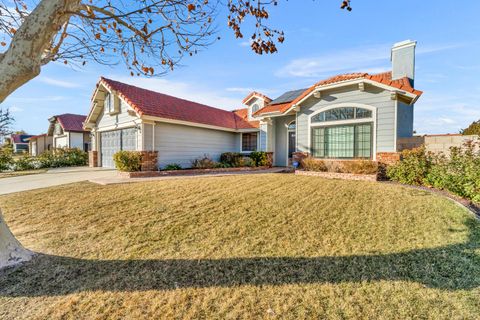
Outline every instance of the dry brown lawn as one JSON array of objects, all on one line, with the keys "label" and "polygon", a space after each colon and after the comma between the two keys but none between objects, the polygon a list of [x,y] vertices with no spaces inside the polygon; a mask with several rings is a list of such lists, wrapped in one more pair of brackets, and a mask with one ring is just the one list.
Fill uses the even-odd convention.
[{"label": "dry brown lawn", "polygon": [[272,174],[184,179],[109,186],[81,183],[9,195],[0,197],[0,203],[10,227],[25,246],[39,253],[37,258],[24,266],[0,273],[0,319],[116,319],[164,318],[169,319],[326,319],[478,319],[480,307],[480,223],[472,214],[448,200],[424,191],[377,183],[327,180],[284,174]]}]

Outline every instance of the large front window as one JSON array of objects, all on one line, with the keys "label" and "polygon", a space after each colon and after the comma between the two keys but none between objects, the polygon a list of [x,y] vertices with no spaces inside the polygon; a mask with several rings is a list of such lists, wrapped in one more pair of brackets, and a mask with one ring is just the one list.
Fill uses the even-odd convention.
[{"label": "large front window", "polygon": [[312,153],[314,157],[321,158],[371,158],[372,152],[372,123],[366,124],[358,124],[338,126],[312,128]]},{"label": "large front window", "polygon": [[311,142],[312,156],[319,158],[342,158],[346,159],[357,158],[372,158],[373,124],[373,111],[365,108],[346,106],[327,110],[311,116]]},{"label": "large front window", "polygon": [[247,152],[256,151],[257,149],[257,133],[255,132],[251,133],[243,133],[242,136],[242,150],[243,152]]}]

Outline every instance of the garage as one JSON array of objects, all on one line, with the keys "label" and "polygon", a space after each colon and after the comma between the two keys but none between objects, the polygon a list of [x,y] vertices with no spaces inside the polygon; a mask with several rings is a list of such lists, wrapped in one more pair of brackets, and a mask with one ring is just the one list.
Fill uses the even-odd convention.
[{"label": "garage", "polygon": [[114,168],[113,155],[117,152],[122,150],[131,151],[136,150],[136,128],[129,128],[127,129],[123,129],[115,130],[111,131],[101,132],[100,137],[101,155],[101,159],[102,167],[107,167]]},{"label": "garage", "polygon": [[67,136],[63,136],[61,137],[56,137],[55,140],[55,148],[63,148],[68,146],[67,141],[68,143]]}]

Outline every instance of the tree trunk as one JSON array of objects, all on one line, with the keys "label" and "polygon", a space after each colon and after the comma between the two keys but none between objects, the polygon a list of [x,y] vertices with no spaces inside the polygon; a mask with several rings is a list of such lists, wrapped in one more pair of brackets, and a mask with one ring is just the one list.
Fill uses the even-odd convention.
[{"label": "tree trunk", "polygon": [[[46,51],[50,46],[55,36],[59,31],[62,25],[68,21],[71,15],[64,12],[75,12],[80,4],[80,0],[42,0],[25,20],[15,34],[6,52],[0,54],[0,103],[4,101],[8,96],[21,86],[40,74],[41,66],[46,63],[45,58]],[[5,222],[0,211],[0,269],[5,267],[14,265],[18,263],[30,260],[33,255],[32,252],[24,248],[11,232]]]},{"label": "tree trunk", "polygon": [[0,269],[30,260],[33,255],[32,252],[24,248],[11,232],[6,224],[0,210]]},{"label": "tree trunk", "polygon": [[40,74],[41,66],[46,63],[45,58],[46,49],[49,49],[54,38],[61,28],[69,19],[71,15],[65,12],[75,12],[79,9],[80,0],[42,0],[28,16],[16,32],[7,51],[0,55],[0,104],[12,93],[18,88]]}]

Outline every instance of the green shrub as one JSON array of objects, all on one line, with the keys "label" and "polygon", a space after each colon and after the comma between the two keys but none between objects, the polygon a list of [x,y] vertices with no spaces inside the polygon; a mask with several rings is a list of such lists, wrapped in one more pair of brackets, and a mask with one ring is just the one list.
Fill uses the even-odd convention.
[{"label": "green shrub", "polygon": [[426,177],[432,166],[432,154],[426,152],[425,147],[424,146],[410,150],[402,150],[401,161],[396,164],[392,165],[387,168],[387,177],[395,181],[406,184],[415,185],[423,185]]},{"label": "green shrub", "polygon": [[257,167],[260,166],[270,166],[270,164],[268,158],[267,153],[262,151],[255,151],[250,153],[250,159],[251,157]]},{"label": "green shrub", "polygon": [[468,142],[462,148],[456,147],[452,147],[448,156],[441,154],[432,154],[425,151],[425,148],[420,148],[407,152],[402,153],[403,159],[397,164],[387,168],[387,176],[392,180],[407,184],[432,186],[438,189],[447,190],[457,195],[471,200],[480,204],[480,153],[478,144]]},{"label": "green shrub", "polygon": [[164,170],[180,170],[182,169],[181,165],[180,165],[176,163],[170,163],[172,164],[167,164],[164,168]]},{"label": "green shrub", "polygon": [[245,156],[240,159],[239,167],[255,167],[255,163],[253,159],[249,157],[245,157]]},{"label": "green shrub", "polygon": [[207,155],[206,154],[202,157],[198,157],[200,158],[194,159],[191,163],[191,167],[197,169],[208,169],[217,168],[221,166],[219,163],[213,160]]},{"label": "green shrub", "polygon": [[13,169],[16,171],[21,171],[32,170],[36,168],[36,161],[35,157],[32,157],[28,155],[23,155],[23,156],[17,159],[14,164]]},{"label": "green shrub", "polygon": [[3,171],[11,169],[14,162],[13,159],[12,153],[5,149],[4,150],[0,150],[0,172]]},{"label": "green shrub", "polygon": [[455,147],[451,148],[449,157],[441,155],[434,158],[434,164],[431,169],[427,174],[425,180],[425,185],[430,185],[436,188],[447,190],[462,197],[470,199],[476,202],[480,202],[480,152],[475,152],[474,144],[466,143],[463,148]]},{"label": "green shrub", "polygon": [[137,151],[119,151],[113,155],[113,159],[116,167],[119,171],[132,172],[136,171],[140,171],[141,169],[142,154]]},{"label": "green shrub", "polygon": [[318,171],[322,172],[327,171],[327,167],[324,161],[319,159],[316,159],[312,157],[307,157],[301,160],[301,167],[306,171]]},{"label": "green shrub", "polygon": [[220,162],[229,166],[227,167],[238,167],[242,166],[242,158],[244,157],[241,153],[233,152],[226,152],[221,154],[220,158]]},{"label": "green shrub", "polygon": [[47,151],[39,155],[36,159],[38,163],[38,167],[45,168],[67,167],[70,166],[84,166],[88,164],[88,154],[85,152],[77,148],[59,148],[51,151]]}]

